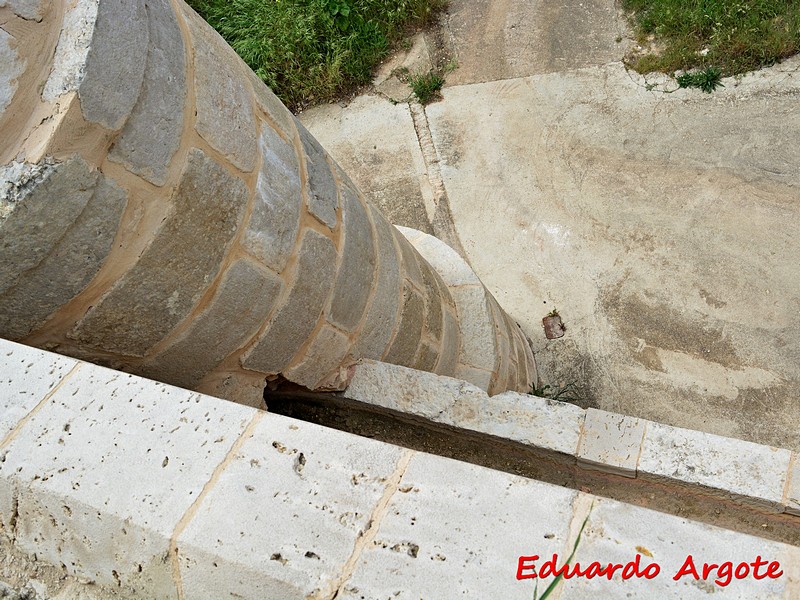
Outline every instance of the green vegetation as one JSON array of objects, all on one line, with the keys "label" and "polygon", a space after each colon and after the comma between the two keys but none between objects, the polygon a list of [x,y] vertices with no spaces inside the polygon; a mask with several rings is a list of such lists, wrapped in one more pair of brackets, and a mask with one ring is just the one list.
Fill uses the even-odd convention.
[{"label": "green vegetation", "polygon": [[680,86],[699,87],[705,91],[711,91],[719,82],[719,77],[739,74],[775,63],[800,51],[800,0],[622,0],[622,6],[633,13],[633,19],[641,45],[649,49],[646,53],[629,59],[630,65],[640,73],[659,71],[670,73],[681,70],[692,71]]},{"label": "green vegetation", "polygon": [[685,88],[698,88],[707,93],[713,92],[717,87],[724,86],[721,82],[721,71],[714,67],[708,67],[701,71],[697,71],[687,72],[677,76],[676,79],[680,87]]},{"label": "green vegetation", "polygon": [[579,391],[573,381],[558,389],[554,389],[548,384],[536,389],[535,384],[528,393],[531,395],[556,401],[577,403],[582,401]]},{"label": "green vegetation", "polygon": [[308,104],[331,100],[369,81],[372,70],[409,28],[427,24],[445,4],[446,0],[189,0],[189,4],[213,26],[245,61],[289,107],[295,109]]},{"label": "green vegetation", "polygon": [[440,97],[440,91],[445,81],[443,76],[436,72],[432,71],[427,73],[413,76],[408,80],[413,94],[421,104],[425,105]]}]

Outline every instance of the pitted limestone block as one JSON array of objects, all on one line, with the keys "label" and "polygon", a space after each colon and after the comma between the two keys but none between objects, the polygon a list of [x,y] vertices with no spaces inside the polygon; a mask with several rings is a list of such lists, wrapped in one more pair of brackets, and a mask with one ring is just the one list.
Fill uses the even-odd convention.
[{"label": "pitted limestone block", "polygon": [[0,116],[9,105],[16,92],[18,86],[17,79],[24,72],[25,66],[25,61],[19,57],[15,48],[16,42],[15,38],[2,29],[0,29]]},{"label": "pitted limestone block", "polygon": [[475,273],[458,253],[436,237],[418,231],[407,227],[395,226],[409,241],[413,240],[412,244],[441,277],[447,286],[456,286],[476,284],[481,284],[480,280]]},{"label": "pitted limestone block", "polygon": [[81,158],[75,157],[61,163],[46,160],[38,164],[14,163],[0,168],[0,248],[3,258],[0,262],[0,293],[7,291],[17,280],[22,273],[37,266],[51,251],[82,212],[93,193],[98,174]]},{"label": "pitted limestone block", "polygon": [[[340,389],[346,381],[346,365],[342,365],[350,349],[351,345],[349,338],[339,331],[326,324],[315,337],[305,352],[303,360],[297,365],[285,371],[284,374],[287,379],[311,389],[323,388],[328,389]],[[341,365],[344,372],[338,372]]]},{"label": "pitted limestone block", "polygon": [[459,320],[461,332],[462,350],[459,362],[465,365],[493,372],[496,366],[497,350],[494,324],[487,297],[488,293],[482,285],[468,285],[450,288],[458,309]]},{"label": "pitted limestone block", "polygon": [[351,333],[360,322],[370,297],[376,276],[376,261],[372,227],[365,208],[356,195],[348,190],[344,190],[343,209],[343,218],[345,234],[342,260],[338,272],[329,314],[330,322]]},{"label": "pitted limestone block", "polygon": [[0,444],[26,415],[30,413],[76,366],[79,362],[71,358],[49,353],[4,340],[0,370]]},{"label": "pitted limestone block", "polygon": [[277,272],[282,271],[292,253],[300,227],[300,201],[301,187],[298,160],[293,147],[278,136],[268,125],[264,125],[258,142],[262,158],[252,213],[242,243],[247,251]]},{"label": "pitted limestone block", "polygon": [[[403,274],[421,290],[424,289],[424,282],[419,268],[416,250],[411,245],[403,234],[401,230],[406,229],[395,225],[393,228],[393,234],[401,251]],[[417,230],[408,230],[412,232]]]},{"label": "pitted limestone block", "polygon": [[461,364],[458,364],[455,371],[455,377],[468,382],[484,390],[488,390],[490,389],[493,376],[493,372]]},{"label": "pitted limestone block", "polygon": [[[425,329],[435,340],[440,341],[442,334],[443,324],[442,303],[443,299],[436,281],[436,275],[430,266],[422,260],[419,265],[425,287],[426,299],[426,310]],[[449,296],[448,292],[445,297]]]},{"label": "pitted limestone block", "polygon": [[0,295],[0,335],[12,339],[20,339],[42,324],[50,314],[83,291],[103,265],[111,249],[127,200],[126,192],[100,174],[90,199],[74,223],[55,245],[50,253],[35,267],[24,272],[10,289]]},{"label": "pitted limestone block", "polygon": [[380,359],[389,344],[397,322],[402,294],[402,282],[400,278],[399,261],[391,226],[376,209],[370,206],[369,210],[376,228],[378,256],[378,271],[372,300],[361,332],[356,342],[356,352],[359,357],[376,359]]},{"label": "pitted limestone block", "polygon": [[404,291],[403,304],[400,323],[397,327],[398,331],[390,347],[383,360],[390,363],[406,366],[413,366],[420,342],[424,325],[424,302],[421,296],[410,287],[406,287]]},{"label": "pitted limestone block", "polygon": [[7,446],[0,467],[0,488],[12,487],[17,499],[17,507],[1,506],[3,521],[7,523],[16,507],[16,546],[50,563],[66,565],[67,571],[101,584],[134,588],[138,592],[130,597],[157,599],[176,597],[169,561],[164,562],[173,532],[254,415],[252,410],[114,371],[85,364],[62,385]]},{"label": "pitted limestone block", "polygon": [[189,152],[187,164],[173,199],[171,212],[138,262],[95,307],[91,309],[70,334],[72,338],[90,346],[127,355],[142,356],[186,317],[217,274],[228,248],[236,234],[248,199],[248,190],[244,183],[198,149]]},{"label": "pitted limestone block", "polygon": [[78,0],[66,5],[60,34],[50,74],[44,86],[42,96],[45,101],[50,102],[62,95],[69,92],[76,91],[84,78],[87,57],[91,43],[98,11],[98,0]]},{"label": "pitted limestone block", "polygon": [[324,236],[312,230],[306,230],[302,240],[293,284],[285,303],[276,316],[272,318],[266,331],[259,341],[244,359],[242,364],[245,368],[265,373],[278,373],[286,367],[314,330],[322,314],[333,285],[337,252],[332,242]]},{"label": "pitted limestone block", "polygon": [[[306,129],[299,120],[295,119],[295,124],[304,148],[306,156],[306,165],[308,173],[308,210],[323,223],[332,229],[336,226],[337,218],[336,212],[338,205],[338,191],[333,175],[326,159],[326,153],[319,143]],[[345,215],[348,210],[345,206]]]},{"label": "pitted limestone block", "polygon": [[244,69],[252,85],[257,106],[282,132],[289,139],[293,139],[295,131],[294,118],[290,111],[286,108],[280,100],[256,74],[251,69]]},{"label": "pitted limestone block", "polygon": [[141,94],[125,126],[109,152],[110,159],[123,164],[131,171],[159,186],[166,182],[168,166],[179,145],[183,124],[184,105],[186,94],[185,55],[181,33],[175,14],[168,0],[149,0],[146,4],[150,40]]},{"label": "pitted limestone block", "polygon": [[239,169],[249,172],[255,167],[257,155],[257,130],[251,94],[243,76],[244,65],[235,53],[219,35],[187,5],[180,3],[192,37],[194,52],[194,86],[196,98],[196,127],[198,132],[210,145],[223,154]]},{"label": "pitted limestone block", "polygon": [[90,46],[87,54],[84,74],[78,89],[82,112],[87,121],[99,123],[112,130],[121,129],[139,97],[146,63],[149,32],[144,0],[104,0],[99,3]]},{"label": "pitted limestone block", "polygon": [[26,20],[41,21],[49,5],[52,0],[0,0],[0,8],[7,6],[18,16]]},{"label": "pitted limestone block", "polygon": [[636,477],[637,467],[642,449],[642,443],[647,422],[637,418],[590,408],[586,413],[583,431],[577,453],[579,464],[586,468],[598,470],[631,478]]},{"label": "pitted limestone block", "polygon": [[181,578],[186,599],[199,599],[233,597],[264,600],[305,600],[309,598],[332,598],[345,564],[367,529],[404,452],[401,448],[267,413],[226,467],[177,541]]},{"label": "pitted limestone block", "polygon": [[142,373],[149,377],[187,388],[194,388],[200,379],[255,335],[258,329],[274,308],[282,288],[282,281],[274,274],[256,266],[247,260],[240,259],[228,268],[208,309],[194,319],[188,331],[177,341],[150,360],[142,369]]},{"label": "pitted limestone block", "polygon": [[443,335],[441,345],[439,362],[436,367],[436,372],[440,374],[453,375],[455,374],[461,347],[460,334],[458,323],[454,316],[448,311],[444,311],[443,316]]}]

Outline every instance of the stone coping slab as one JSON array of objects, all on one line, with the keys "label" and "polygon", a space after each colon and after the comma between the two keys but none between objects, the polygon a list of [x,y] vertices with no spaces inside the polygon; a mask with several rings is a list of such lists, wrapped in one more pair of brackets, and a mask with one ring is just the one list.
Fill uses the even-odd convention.
[{"label": "stone coping slab", "polygon": [[[394,446],[224,401],[86,363],[60,359],[54,355],[0,339],[0,381],[6,382],[3,418],[14,421],[0,439],[0,524],[17,549],[60,568],[89,586],[113,589],[117,598],[205,599],[234,595],[245,599],[421,598],[531,598],[536,581],[529,576],[554,554],[563,562],[577,543],[583,564],[641,560],[643,565],[658,561],[664,573],[650,581],[573,577],[561,589],[561,598],[624,597],[635,585],[661,597],[700,597],[711,589],[724,597],[790,598],[800,588],[800,549],[522,477]],[[710,578],[672,577],[689,555],[718,562],[762,560],[779,563],[781,574],[762,580],[749,576],[722,587]],[[556,407],[563,415],[542,417],[566,430],[575,407]],[[19,364],[45,364],[34,380]],[[400,387],[397,374],[385,391]],[[455,384],[442,378],[449,390],[459,391]],[[501,414],[495,405],[485,415]]]}]

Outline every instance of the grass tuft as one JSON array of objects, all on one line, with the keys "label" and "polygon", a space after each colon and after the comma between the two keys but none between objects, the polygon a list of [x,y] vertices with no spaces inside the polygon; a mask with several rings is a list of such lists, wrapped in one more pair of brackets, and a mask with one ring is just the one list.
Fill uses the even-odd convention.
[{"label": "grass tuft", "polygon": [[374,68],[409,28],[425,25],[445,6],[446,0],[189,0],[189,4],[214,27],[261,79],[293,110],[310,104],[332,100],[368,82]]},{"label": "grass tuft", "polygon": [[441,97],[440,93],[445,81],[443,76],[439,73],[433,71],[416,75],[410,78],[408,82],[412,90],[413,95],[415,96],[419,103],[425,105]]},{"label": "grass tuft", "polygon": [[[735,75],[773,64],[800,51],[800,3],[796,0],[622,0],[623,7],[632,13],[640,44],[646,47],[655,40],[658,49],[630,59],[628,64],[641,73],[656,71],[671,73],[676,71],[707,70],[711,67],[719,71],[719,77]],[[706,87],[712,84],[713,78],[707,79]]]},{"label": "grass tuft", "polygon": [[698,88],[707,93],[711,93],[718,87],[725,87],[721,82],[721,71],[714,67],[709,67],[701,71],[695,71],[682,74],[677,76],[676,79],[680,88]]}]

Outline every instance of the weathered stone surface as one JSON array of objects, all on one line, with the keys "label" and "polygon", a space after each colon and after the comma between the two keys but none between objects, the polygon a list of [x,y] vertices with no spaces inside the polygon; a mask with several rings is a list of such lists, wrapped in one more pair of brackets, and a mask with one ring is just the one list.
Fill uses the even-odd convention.
[{"label": "weathered stone surface", "polygon": [[90,170],[89,165],[78,156],[61,163],[45,161],[38,164],[14,163],[0,168],[0,243],[3,259],[0,263],[0,294],[9,289],[23,272],[36,266],[46,257],[81,213],[92,195],[98,174]]},{"label": "weathered stone surface", "polygon": [[9,6],[16,15],[28,20],[41,21],[45,13],[46,8],[51,0],[2,0],[0,3],[0,8]]},{"label": "weathered stone surface", "polygon": [[0,375],[0,443],[31,410],[53,389],[79,362],[74,359],[46,352],[4,340],[2,356],[2,375]]},{"label": "weathered stone surface", "polygon": [[497,359],[497,350],[493,320],[487,297],[487,292],[482,285],[468,285],[451,288],[451,293],[455,301],[458,311],[462,345],[462,350],[459,362],[465,365],[475,367],[489,371],[494,371]]},{"label": "weathered stone surface", "polygon": [[574,507],[573,502],[578,492],[435,456],[416,454],[412,459],[382,519],[374,542],[364,548],[354,572],[336,599],[349,600],[395,598],[399,600],[471,598],[514,600],[531,599],[533,586],[528,587],[514,577],[520,555],[537,554],[545,559],[555,553],[562,555],[570,539],[570,528]]},{"label": "weathered stone surface", "polygon": [[14,47],[15,38],[2,29],[0,29],[0,116],[3,113],[10,103],[18,87],[17,82],[18,77],[24,72],[26,62],[19,57]]},{"label": "weathered stone surface", "polygon": [[361,320],[376,279],[376,260],[372,228],[366,210],[357,197],[351,191],[345,191],[343,217],[345,234],[342,260],[338,272],[329,314],[330,321],[347,331],[353,331]]},{"label": "weathered stone surface", "polygon": [[204,375],[218,365],[228,355],[244,345],[257,331],[274,307],[282,288],[282,281],[277,276],[255,266],[247,260],[239,260],[228,268],[217,292],[208,309],[194,319],[189,329],[179,340],[149,361],[142,371],[144,375],[182,387],[193,388]]},{"label": "weathered stone surface", "polygon": [[376,228],[378,259],[378,271],[372,301],[369,307],[365,321],[356,343],[356,353],[362,358],[380,359],[386,350],[397,322],[402,292],[398,257],[391,226],[374,207],[367,206]]},{"label": "weathered stone surface", "polygon": [[465,365],[459,363],[456,367],[455,376],[457,378],[468,382],[484,390],[489,390],[491,384],[493,372],[484,370]]},{"label": "weathered stone surface", "polygon": [[406,366],[414,366],[414,361],[420,341],[424,324],[424,300],[412,289],[408,286],[404,291],[403,306],[397,334],[383,360],[390,363]]},{"label": "weathered stone surface", "polygon": [[168,0],[149,0],[146,4],[150,40],[140,96],[122,132],[109,152],[109,158],[122,163],[130,170],[157,185],[162,185],[166,182],[168,165],[178,147],[183,126],[184,105],[186,96],[185,55],[182,38],[175,14]]},{"label": "weathered stone surface", "polygon": [[244,69],[252,85],[257,106],[271,120],[277,125],[288,139],[293,139],[295,134],[294,119],[291,112],[286,108],[280,100],[258,76],[250,69]]},{"label": "weathered stone surface", "polygon": [[265,600],[304,600],[308,598],[331,598],[335,589],[334,582],[365,531],[404,451],[396,447],[267,413],[230,462],[177,542],[180,549],[181,578],[187,598],[212,598],[235,597]]},{"label": "weathered stone surface", "polygon": [[789,479],[784,500],[785,513],[786,512],[800,517],[800,461],[795,453],[789,467],[788,474]]},{"label": "weathered stone surface", "polygon": [[149,34],[148,23],[144,0],[104,0],[97,6],[97,14],[82,81],[78,90],[82,112],[87,121],[99,123],[113,130],[121,129],[139,97],[146,63]]},{"label": "weathered stone surface", "polygon": [[438,374],[451,376],[455,375],[461,345],[459,328],[457,320],[451,315],[449,311],[444,311],[443,316],[443,336],[441,344],[440,358],[435,370]]},{"label": "weathered stone surface", "polygon": [[[300,136],[306,155],[306,164],[309,182],[308,197],[308,210],[323,223],[332,229],[336,226],[337,219],[336,212],[338,205],[338,191],[333,175],[326,159],[327,155],[319,143],[305,128],[300,121],[295,119],[295,124]],[[345,219],[348,208],[345,204]]]},{"label": "weathered stone surface", "polygon": [[434,369],[438,361],[439,354],[438,349],[431,345],[427,342],[423,342],[420,347],[415,367],[420,370],[428,372],[434,372]]},{"label": "weathered stone surface", "polygon": [[69,336],[88,345],[123,354],[141,356],[162,339],[189,313],[218,272],[223,258],[238,228],[247,202],[248,192],[245,184],[199,150],[193,149],[189,154],[187,165],[173,199],[172,211],[139,261],[77,326]]},{"label": "weathered stone surface", "polygon": [[586,413],[584,428],[577,454],[579,463],[584,467],[635,478],[645,429],[646,421],[632,417],[589,408]]},{"label": "weathered stone surface", "polygon": [[401,252],[403,273],[407,277],[421,290],[424,288],[424,284],[417,260],[417,252],[411,245],[397,226],[393,226],[393,233]]},{"label": "weathered stone surface", "polygon": [[439,274],[448,286],[454,286],[474,284],[479,284],[480,280],[475,273],[458,253],[445,243],[435,237],[407,227],[395,226],[412,244],[417,250]]},{"label": "weathered stone surface", "polygon": [[[348,337],[329,325],[324,325],[306,350],[302,362],[284,372],[285,378],[313,390],[330,377],[336,379],[338,367],[348,367],[344,363],[351,345]],[[356,362],[351,360],[350,364]]]},{"label": "weathered stone surface", "polygon": [[443,326],[442,301],[436,281],[435,275],[430,267],[424,263],[419,264],[420,269],[425,286],[426,298],[426,311],[425,328],[428,333],[437,341],[441,339]]},{"label": "weathered stone surface", "polygon": [[243,367],[264,373],[277,373],[286,367],[313,331],[322,313],[333,285],[336,260],[336,249],[329,239],[314,231],[310,230],[304,234],[299,254],[293,286],[284,305],[270,323],[265,333],[257,344],[244,359]]},{"label": "weathered stone surface", "polygon": [[783,509],[782,501],[791,457],[790,451],[691,430],[683,429],[648,421],[638,465],[639,476],[671,479],[719,490],[731,494],[753,499],[757,503]]},{"label": "weathered stone surface", "polygon": [[252,97],[243,77],[243,64],[235,53],[219,35],[189,7],[180,3],[192,36],[194,52],[194,77],[197,115],[196,127],[198,132],[210,145],[223,154],[236,166],[244,171],[252,171],[256,164],[257,152],[257,129],[253,110]]},{"label": "weathered stone surface", "polygon": [[[102,585],[131,586],[139,591],[131,596],[156,599],[176,598],[170,565],[164,561],[173,532],[253,415],[253,410],[110,370],[83,364],[20,431],[4,452],[4,460],[0,464],[0,488],[12,488],[17,498],[15,544],[23,551],[36,554],[43,561],[65,566],[69,573],[78,574]],[[7,525],[11,516],[7,506],[1,506],[0,517]],[[162,584],[173,592],[164,594]]]},{"label": "weathered stone surface", "polygon": [[22,273],[13,286],[0,296],[0,335],[13,339],[21,338],[40,325],[51,313],[83,291],[102,266],[110,250],[127,201],[126,193],[111,180],[100,175],[90,199],[74,223],[55,245],[50,253],[35,267]]},{"label": "weathered stone surface", "polygon": [[52,69],[43,90],[42,96],[44,100],[49,102],[66,93],[77,90],[84,76],[87,56],[91,43],[98,11],[98,2],[94,0],[78,0],[65,6],[65,11],[62,23],[62,28],[53,61]]},{"label": "weathered stone surface", "polygon": [[259,145],[262,161],[257,183],[253,211],[242,242],[247,251],[270,267],[278,272],[283,270],[292,252],[299,230],[301,203],[301,187],[298,162],[293,146],[281,139],[270,127],[265,125],[262,129]]}]

